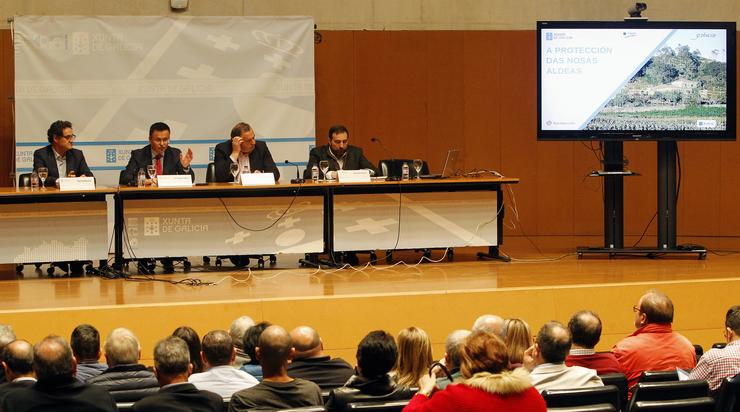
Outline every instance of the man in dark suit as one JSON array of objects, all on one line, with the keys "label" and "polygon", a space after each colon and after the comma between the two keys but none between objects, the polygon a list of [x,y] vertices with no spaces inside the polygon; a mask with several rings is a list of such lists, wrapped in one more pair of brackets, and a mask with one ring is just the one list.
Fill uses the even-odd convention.
[{"label": "man in dark suit", "polygon": [[193,181],[195,177],[193,172],[190,166],[193,156],[192,150],[190,148],[184,154],[178,149],[169,146],[170,138],[170,129],[168,125],[162,122],[158,122],[151,125],[149,131],[149,140],[150,144],[140,149],[133,150],[128,164],[125,169],[121,172],[119,180],[119,185],[136,185],[136,179],[139,170],[143,170],[147,175],[146,185],[152,184],[151,176],[148,175],[147,168],[148,165],[155,165],[157,171],[157,175],[171,175],[190,174]]},{"label": "man in dark suit", "polygon": [[237,182],[240,178],[241,173],[252,172],[256,172],[273,173],[276,181],[279,180],[280,173],[265,142],[255,140],[255,135],[254,131],[249,124],[241,122],[235,125],[231,132],[231,139],[216,145],[214,157],[216,180],[218,182],[233,182],[234,178],[230,170],[231,164],[237,164],[239,167],[239,174],[237,177]]},{"label": "man in dark suit", "polygon": [[323,341],[316,330],[308,326],[299,326],[292,330],[290,334],[296,353],[288,368],[288,374],[292,377],[305,379],[315,383],[323,390],[331,389],[342,386],[354,375],[354,369],[347,362],[340,358],[333,358],[323,353]]},{"label": "man in dark suit", "polygon": [[[341,125],[335,125],[330,128],[328,133],[329,141],[328,145],[313,148],[310,152],[308,164],[304,174],[305,179],[311,179],[311,170],[314,165],[319,166],[319,161],[326,160],[329,162],[329,171],[327,174],[330,179],[336,178],[336,170],[352,170],[367,169],[371,171],[371,175],[377,174],[377,169],[364,155],[362,149],[348,144],[349,132],[345,126]],[[324,178],[321,171],[319,177]]]},{"label": "man in dark suit", "polygon": [[70,121],[57,120],[51,124],[47,132],[47,137],[50,144],[42,148],[38,149],[34,152],[34,171],[43,166],[48,169],[48,176],[44,184],[53,187],[59,177],[66,177],[74,174],[75,177],[93,176],[85,160],[83,152],[73,148],[73,143],[76,138]]},{"label": "man in dark suit", "polygon": [[32,386],[37,382],[33,370],[33,348],[31,344],[23,340],[15,340],[6,346],[4,350],[0,352],[2,355],[2,365],[6,378],[6,383],[0,385],[0,405],[7,394],[15,390]]},{"label": "man in dark suit", "polygon": [[188,347],[184,340],[173,335],[158,342],[154,351],[155,372],[161,388],[158,393],[147,397],[135,403],[133,407],[136,412],[155,411],[165,411],[222,412],[224,406],[223,399],[218,395],[212,392],[199,390],[192,384],[188,382],[188,378],[192,371]]},{"label": "man in dark suit", "polygon": [[33,368],[38,380],[36,384],[30,387],[12,391],[5,398],[0,406],[0,410],[5,411],[24,412],[65,411],[88,412],[117,412],[116,404],[105,389],[77,382],[75,378],[76,363],[69,345],[65,340],[58,336],[50,335],[34,346],[33,357]]}]

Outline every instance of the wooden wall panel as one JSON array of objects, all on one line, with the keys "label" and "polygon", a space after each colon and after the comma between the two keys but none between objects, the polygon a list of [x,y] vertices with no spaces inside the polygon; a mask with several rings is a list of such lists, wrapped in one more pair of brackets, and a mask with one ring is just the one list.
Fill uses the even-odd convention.
[{"label": "wooden wall panel", "polygon": [[355,107],[354,109],[356,77],[354,56],[351,52],[354,48],[354,33],[350,31],[323,33],[321,43],[315,46],[315,62],[323,62],[323,64],[315,64],[315,76],[316,90],[323,90],[321,94],[316,94],[316,108],[321,106],[322,110],[316,110],[316,133],[318,144],[325,144],[328,130],[333,123],[344,122],[352,133],[354,122]]},{"label": "wooden wall panel", "polygon": [[13,48],[10,30],[0,30],[0,186],[10,186],[12,182],[9,177],[14,163],[15,151],[13,143],[14,139],[14,129],[12,113],[12,97],[14,94],[14,69]]},{"label": "wooden wall panel", "polygon": [[708,234],[719,235],[720,231],[720,218],[718,213],[707,213],[711,211],[719,210],[722,187],[717,177],[721,176],[722,170],[721,163],[717,160],[721,158],[721,142],[681,142],[678,146],[682,165],[681,172],[681,182],[677,214],[681,217],[677,226],[677,233],[686,236],[699,236]]}]

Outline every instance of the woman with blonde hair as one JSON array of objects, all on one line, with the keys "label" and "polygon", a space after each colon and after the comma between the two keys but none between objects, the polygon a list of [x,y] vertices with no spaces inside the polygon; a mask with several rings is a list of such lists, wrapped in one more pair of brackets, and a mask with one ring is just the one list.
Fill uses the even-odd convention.
[{"label": "woman with blonde hair", "polygon": [[523,362],[524,352],[533,344],[531,331],[527,323],[521,319],[514,318],[505,320],[503,330],[504,340],[507,350],[511,369],[521,366]]},{"label": "woman with blonde hair", "polygon": [[434,361],[432,356],[431,343],[430,338],[424,330],[416,327],[410,327],[400,331],[397,339],[398,355],[398,359],[397,364],[392,374],[396,381],[397,385],[404,387],[416,387],[421,376],[428,374],[428,369]]}]

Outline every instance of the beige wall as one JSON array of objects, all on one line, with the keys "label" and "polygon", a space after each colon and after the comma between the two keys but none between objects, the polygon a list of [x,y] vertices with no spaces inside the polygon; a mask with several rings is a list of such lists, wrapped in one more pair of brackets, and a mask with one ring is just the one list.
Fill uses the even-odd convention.
[{"label": "beige wall", "polygon": [[[190,9],[182,14],[193,15],[313,15],[320,29],[337,30],[425,30],[467,29],[472,30],[524,30],[533,29],[537,20],[618,20],[625,16],[627,8],[635,1],[618,0],[369,0],[190,0]],[[7,18],[17,15],[170,15],[169,0],[0,0],[0,28],[8,28]],[[645,15],[654,20],[707,20],[740,21],[740,3],[736,0],[650,0]]]}]

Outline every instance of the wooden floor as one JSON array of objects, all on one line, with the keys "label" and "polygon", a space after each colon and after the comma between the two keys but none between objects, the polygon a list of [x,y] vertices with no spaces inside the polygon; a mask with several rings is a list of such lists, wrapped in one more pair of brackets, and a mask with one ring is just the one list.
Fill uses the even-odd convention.
[{"label": "wooden floor", "polygon": [[441,261],[415,264],[421,255],[408,252],[395,256],[408,262],[337,270],[316,270],[297,267],[297,255],[280,256],[276,266],[265,270],[237,269],[225,263],[221,268],[206,266],[196,259],[191,272],[165,275],[159,270],[154,279],[175,281],[190,278],[213,284],[205,286],[175,285],[135,276],[138,280],[111,280],[98,277],[68,278],[48,278],[43,270],[26,267],[22,277],[16,277],[12,267],[0,267],[0,323],[11,323],[19,336],[34,341],[49,333],[67,336],[78,323],[93,323],[106,335],[114,326],[130,327],[141,338],[145,359],[149,359],[154,342],[184,323],[193,327],[201,334],[213,329],[227,329],[232,319],[244,314],[291,328],[305,323],[314,326],[319,330],[330,353],[352,359],[356,344],[368,330],[383,328],[393,333],[412,324],[425,328],[432,338],[436,356],[442,355],[445,336],[453,329],[470,327],[475,317],[483,313],[495,313],[505,317],[520,317],[529,322],[535,334],[540,325],[551,318],[565,322],[574,311],[585,308],[599,312],[604,322],[604,335],[599,348],[606,349],[634,328],[631,307],[645,290],[657,287],[670,295],[676,306],[675,327],[695,342],[706,346],[720,340],[724,313],[730,305],[740,303],[740,254],[710,254],[705,261],[692,257],[666,257],[655,259],[627,257],[611,259],[601,257],[578,259],[573,253],[540,253],[523,246],[510,252],[515,259],[509,263],[477,260],[474,253],[481,249],[456,249],[454,262],[448,262],[440,252],[434,252],[432,259]]}]

